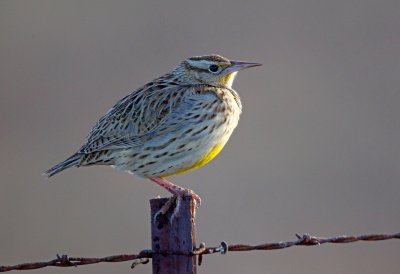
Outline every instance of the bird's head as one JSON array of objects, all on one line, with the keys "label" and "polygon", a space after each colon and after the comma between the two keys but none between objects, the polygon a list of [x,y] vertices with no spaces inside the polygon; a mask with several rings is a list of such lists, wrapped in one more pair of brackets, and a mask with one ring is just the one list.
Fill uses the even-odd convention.
[{"label": "bird's head", "polygon": [[207,55],[205,56],[197,56],[189,58],[183,61],[175,68],[174,72],[180,81],[188,83],[201,84],[205,84],[217,86],[223,86],[231,88],[234,79],[238,71],[244,69],[256,66],[260,66],[262,64],[238,61],[233,61],[218,55]]}]

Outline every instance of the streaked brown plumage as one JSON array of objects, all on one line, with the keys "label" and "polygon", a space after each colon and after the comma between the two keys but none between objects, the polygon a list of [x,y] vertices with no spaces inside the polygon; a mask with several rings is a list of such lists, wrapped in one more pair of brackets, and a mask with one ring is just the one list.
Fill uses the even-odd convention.
[{"label": "streaked brown plumage", "polygon": [[183,61],[170,73],[164,75],[148,83],[122,99],[101,118],[90,132],[83,146],[74,155],[44,173],[49,177],[71,166],[109,165],[151,180],[164,187],[178,198],[175,213],[179,211],[179,203],[184,195],[191,195],[199,205],[200,199],[193,191],[179,187],[167,181],[165,177],[185,172],[191,169],[200,167],[214,158],[225,145],[238,122],[241,111],[241,103],[238,95],[231,87],[237,71],[245,68],[261,65],[256,63],[232,61],[218,55],[210,55],[189,58]]}]

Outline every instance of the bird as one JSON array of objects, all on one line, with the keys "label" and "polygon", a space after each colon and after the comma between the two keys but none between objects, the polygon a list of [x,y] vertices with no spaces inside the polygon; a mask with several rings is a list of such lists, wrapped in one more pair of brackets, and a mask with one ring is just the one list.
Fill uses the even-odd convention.
[{"label": "bird", "polygon": [[[175,208],[170,220],[179,215],[182,198],[187,197],[192,198],[197,208],[201,203],[201,198],[193,191],[170,182],[167,177],[180,174],[203,166],[212,160],[222,149],[227,142],[238,123],[243,108],[238,93],[231,87],[238,71],[262,64],[258,63],[231,60],[216,54],[207,55],[190,57],[182,61],[171,71],[145,84],[120,100],[102,116],[91,130],[80,149],[70,157],[44,172],[45,177],[50,177],[70,167],[79,167],[97,165],[107,165],[152,181],[165,189],[173,195],[171,199],[175,201]],[[169,208],[161,208],[159,213],[164,215]]]}]

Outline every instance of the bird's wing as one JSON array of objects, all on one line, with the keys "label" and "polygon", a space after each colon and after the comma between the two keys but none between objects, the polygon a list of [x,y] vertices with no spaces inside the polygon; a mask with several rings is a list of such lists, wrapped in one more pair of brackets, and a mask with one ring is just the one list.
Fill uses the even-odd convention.
[{"label": "bird's wing", "polygon": [[[89,153],[107,149],[116,149],[134,147],[142,144],[151,137],[164,122],[174,113],[179,115],[181,112],[191,108],[196,103],[217,98],[213,93],[211,97],[209,92],[202,92],[197,88],[177,85],[173,86],[159,85],[152,85],[151,88],[142,88],[123,98],[100,119],[91,131],[88,136],[85,144],[81,147],[80,152]],[[176,127],[180,125],[171,125],[171,127]]]}]

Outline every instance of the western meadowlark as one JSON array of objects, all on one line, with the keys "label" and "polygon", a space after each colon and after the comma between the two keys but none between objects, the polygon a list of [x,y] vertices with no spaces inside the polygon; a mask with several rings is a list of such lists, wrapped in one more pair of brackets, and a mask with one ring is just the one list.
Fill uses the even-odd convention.
[{"label": "western meadowlark", "polygon": [[236,91],[232,89],[232,83],[238,71],[247,68],[262,65],[257,63],[232,61],[218,55],[191,57],[181,62],[170,72],[146,84],[120,100],[99,120],[90,132],[83,146],[72,156],[48,170],[43,174],[50,177],[66,168],[95,165],[109,165],[150,180],[161,186],[171,193],[176,201],[176,206],[171,219],[179,212],[179,206],[184,196],[190,196],[198,207],[201,202],[200,197],[191,190],[180,187],[168,181],[165,177],[178,174],[201,167],[213,159],[221,150],[228,140],[237,125],[242,108],[240,99]]}]

